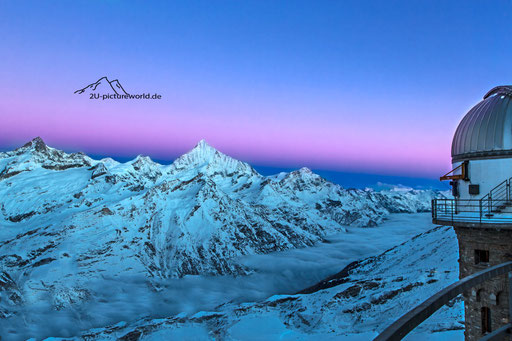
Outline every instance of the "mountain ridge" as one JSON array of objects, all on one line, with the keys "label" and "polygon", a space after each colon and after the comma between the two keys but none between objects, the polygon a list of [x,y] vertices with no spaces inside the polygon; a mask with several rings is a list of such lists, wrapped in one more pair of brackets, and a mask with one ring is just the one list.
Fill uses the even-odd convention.
[{"label": "mountain ridge", "polygon": [[439,192],[418,190],[378,192],[343,188],[324,179],[305,168],[277,177],[266,177],[258,173],[248,164],[229,157],[202,142],[170,165],[160,165],[147,157],[139,156],[124,164],[109,159],[95,160],[82,153],[66,153],[48,146],[37,138],[20,148],[0,155],[0,273],[8,284],[0,288],[0,312],[10,324],[22,326],[29,317],[21,314],[29,307],[42,301],[53,311],[80,309],[88,304],[99,304],[104,280],[125,281],[129,278],[143,295],[163,291],[162,281],[189,276],[242,276],[252,273],[254,269],[240,262],[241,257],[308,247],[324,242],[326,234],[346,232],[348,227],[376,227],[392,213],[423,212],[429,210],[431,200]]}]

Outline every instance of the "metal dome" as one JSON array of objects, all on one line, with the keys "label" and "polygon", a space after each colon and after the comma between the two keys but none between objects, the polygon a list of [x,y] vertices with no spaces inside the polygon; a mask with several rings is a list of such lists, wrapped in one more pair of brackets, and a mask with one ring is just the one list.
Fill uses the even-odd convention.
[{"label": "metal dome", "polygon": [[512,157],[512,86],[499,86],[490,90],[484,97],[484,99],[471,109],[461,121],[455,133],[452,144],[452,161],[454,162],[471,159],[495,158],[500,157]]}]

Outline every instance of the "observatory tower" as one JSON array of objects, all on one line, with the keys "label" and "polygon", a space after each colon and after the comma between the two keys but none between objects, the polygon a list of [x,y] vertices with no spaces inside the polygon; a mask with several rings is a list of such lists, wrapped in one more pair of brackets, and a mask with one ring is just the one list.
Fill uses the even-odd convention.
[{"label": "observatory tower", "polygon": [[[451,152],[453,169],[440,180],[451,180],[453,199],[436,199],[433,204],[433,220],[436,224],[453,226],[458,239],[459,253],[460,279],[489,267],[512,260],[512,86],[500,86],[492,89],[484,96],[483,100],[474,106],[461,121],[454,135]],[[465,340],[478,340],[488,333],[509,323],[509,290],[507,274],[489,280],[464,294],[465,316]]]}]

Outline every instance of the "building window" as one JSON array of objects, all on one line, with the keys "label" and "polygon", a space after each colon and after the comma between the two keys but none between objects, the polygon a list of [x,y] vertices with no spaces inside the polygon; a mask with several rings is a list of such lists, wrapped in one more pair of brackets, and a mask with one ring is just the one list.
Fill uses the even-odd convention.
[{"label": "building window", "polygon": [[476,249],[475,252],[475,264],[484,263],[488,263],[489,261],[489,251],[487,250],[480,250]]},{"label": "building window", "polygon": [[503,296],[503,291],[502,293],[501,291],[496,294],[495,304],[498,306],[502,303],[501,300],[502,302]]},{"label": "building window", "polygon": [[487,307],[482,307],[481,310],[481,320],[482,326],[481,331],[482,329],[482,334],[485,334],[491,332],[491,312],[489,308]]},{"label": "building window", "polygon": [[476,296],[476,301],[479,302],[481,301],[482,296],[484,293],[484,289],[479,289],[478,291],[477,289]]}]

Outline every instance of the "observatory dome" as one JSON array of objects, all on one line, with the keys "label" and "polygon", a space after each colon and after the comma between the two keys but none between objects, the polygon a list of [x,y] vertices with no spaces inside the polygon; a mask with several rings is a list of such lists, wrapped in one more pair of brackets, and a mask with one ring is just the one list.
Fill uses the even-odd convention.
[{"label": "observatory dome", "polygon": [[473,107],[465,116],[460,123],[455,133],[452,144],[452,158],[453,162],[476,159],[512,157],[512,86],[499,86],[492,89],[484,96],[483,100]]}]

